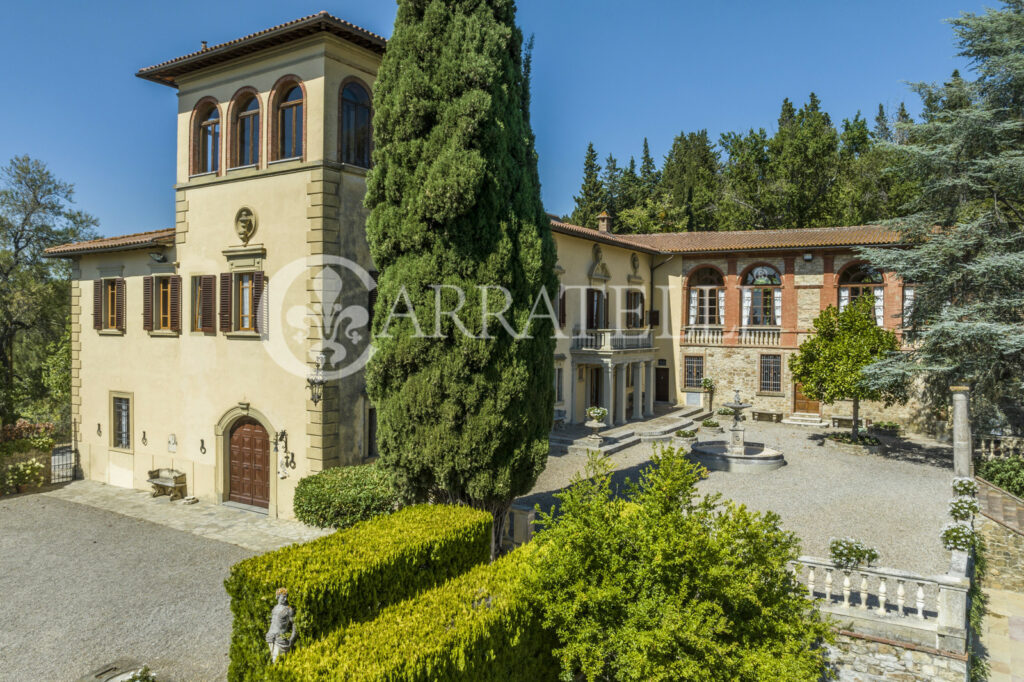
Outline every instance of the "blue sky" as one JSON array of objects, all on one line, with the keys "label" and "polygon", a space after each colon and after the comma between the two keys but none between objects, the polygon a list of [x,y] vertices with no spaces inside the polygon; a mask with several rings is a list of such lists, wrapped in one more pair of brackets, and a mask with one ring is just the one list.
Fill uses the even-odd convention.
[{"label": "blue sky", "polygon": [[[610,152],[622,162],[639,153],[645,135],[659,164],[678,132],[706,128],[715,139],[722,131],[774,126],[783,96],[801,104],[813,90],[836,122],[861,110],[870,120],[880,101],[890,108],[905,99],[912,114],[920,110],[905,81],[944,79],[965,62],[954,55],[953,33],[943,19],[999,3],[970,0],[773,0],[673,1],[519,0],[519,22],[526,34],[536,34],[532,107],[545,206],[556,214],[571,211],[587,142],[593,140],[602,159]],[[100,232],[110,235],[162,228],[173,225],[175,91],[134,77],[136,69],[198,49],[202,39],[215,44],[323,9],[386,37],[391,33],[396,4],[385,0],[249,0],[245,3],[178,0],[172,3],[51,0],[47,2],[6,2],[3,38],[0,42],[0,90],[4,93],[0,116],[0,161],[22,153],[45,161],[58,176],[75,184],[78,206],[100,218]]]}]

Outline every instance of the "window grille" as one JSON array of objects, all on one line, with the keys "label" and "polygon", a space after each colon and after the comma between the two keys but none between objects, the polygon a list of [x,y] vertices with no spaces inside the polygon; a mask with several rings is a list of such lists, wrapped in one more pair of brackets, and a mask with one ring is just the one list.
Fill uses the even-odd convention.
[{"label": "window grille", "polygon": [[781,392],[781,374],[782,364],[780,355],[761,355],[760,380],[760,392],[768,392],[777,393]]}]

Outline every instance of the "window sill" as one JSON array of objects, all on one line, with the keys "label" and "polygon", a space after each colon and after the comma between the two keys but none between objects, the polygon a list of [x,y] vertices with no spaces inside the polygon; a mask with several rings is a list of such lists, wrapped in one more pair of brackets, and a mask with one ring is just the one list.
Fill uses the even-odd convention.
[{"label": "window sill", "polygon": [[123,330],[113,329],[98,329],[98,334],[102,336],[124,336],[125,332]]},{"label": "window sill", "polygon": [[369,172],[370,168],[351,163],[341,162],[341,166],[343,171],[365,176]]},{"label": "window sill", "polygon": [[229,173],[236,171],[247,170],[253,170],[258,168],[258,164],[254,163],[250,164],[232,167],[228,169]]},{"label": "window sill", "polygon": [[755,396],[764,397],[785,397],[785,393],[783,392],[756,391]]},{"label": "window sill", "polygon": [[134,455],[134,451],[131,449],[125,449],[111,446],[107,449],[111,452],[122,454],[130,455]]},{"label": "window sill", "polygon": [[214,170],[209,172],[194,174],[189,176],[189,180],[208,177],[217,175],[218,171]]},{"label": "window sill", "polygon": [[684,387],[680,390],[685,393],[705,393],[704,388],[694,387]]},{"label": "window sill", "polygon": [[260,339],[261,335],[257,332],[253,331],[233,331],[231,332],[226,332],[225,335],[227,338],[240,339]]},{"label": "window sill", "polygon": [[278,159],[273,160],[268,162],[268,166],[285,163],[302,161],[303,157],[300,155],[286,158]]},{"label": "window sill", "polygon": [[148,332],[149,336],[154,337],[176,337],[180,336],[180,332],[176,331],[168,330],[152,330]]}]

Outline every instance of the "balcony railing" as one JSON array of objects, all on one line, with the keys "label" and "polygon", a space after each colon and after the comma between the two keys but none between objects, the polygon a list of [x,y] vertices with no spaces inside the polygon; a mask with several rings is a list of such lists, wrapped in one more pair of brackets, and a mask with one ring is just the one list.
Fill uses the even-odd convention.
[{"label": "balcony railing", "polygon": [[780,329],[776,328],[756,327],[745,327],[740,330],[739,341],[740,345],[749,346],[779,346],[781,334]]},{"label": "balcony railing", "polygon": [[686,345],[722,345],[723,341],[723,331],[721,327],[701,326],[689,326],[684,329],[683,343]]},{"label": "balcony railing", "polygon": [[576,350],[609,351],[624,350],[653,349],[653,336],[651,329],[592,329],[577,332],[572,339],[571,349]]}]

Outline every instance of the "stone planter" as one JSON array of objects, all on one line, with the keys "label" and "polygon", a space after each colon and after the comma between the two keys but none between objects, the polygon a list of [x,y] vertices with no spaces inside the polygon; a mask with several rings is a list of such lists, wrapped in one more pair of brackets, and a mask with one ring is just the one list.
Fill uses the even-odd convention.
[{"label": "stone planter", "polygon": [[702,425],[699,432],[711,435],[719,435],[724,434],[724,428],[720,426],[716,427],[707,427]]},{"label": "stone planter", "polygon": [[885,453],[885,446],[881,444],[877,445],[855,444],[826,439],[826,447],[831,447],[841,452],[854,455],[863,455],[867,454],[874,455],[880,455]]},{"label": "stone planter", "polygon": [[671,445],[677,448],[684,447],[688,450],[692,447],[692,445],[698,441],[697,436],[689,437],[685,437],[673,436],[671,440]]}]

